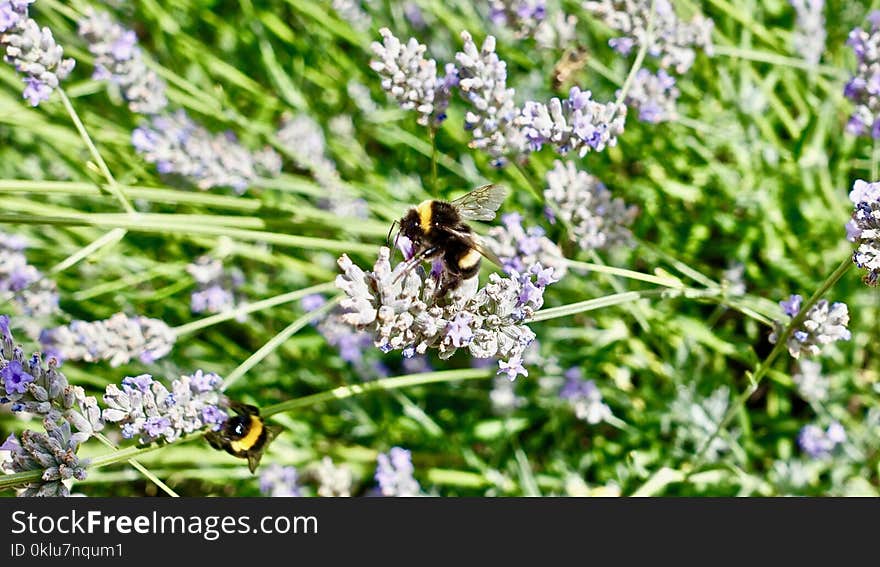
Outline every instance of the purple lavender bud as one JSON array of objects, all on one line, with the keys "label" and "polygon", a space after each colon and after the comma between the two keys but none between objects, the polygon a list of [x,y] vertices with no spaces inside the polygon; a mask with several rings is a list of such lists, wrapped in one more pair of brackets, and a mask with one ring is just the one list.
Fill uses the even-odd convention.
[{"label": "purple lavender bud", "polygon": [[421,488],[413,476],[414,468],[412,464],[410,451],[397,447],[392,447],[388,454],[380,453],[377,458],[377,466],[375,477],[382,495],[386,496],[407,497],[420,495]]},{"label": "purple lavender bud", "polygon": [[36,106],[49,98],[51,94],[70,73],[75,63],[73,59],[63,59],[63,50],[55,41],[50,28],[40,28],[36,21],[28,17],[28,6],[31,0],[0,0],[0,45],[6,49],[5,61],[16,68],[21,75],[25,85],[23,96],[31,106]]},{"label": "purple lavender bud", "polygon": [[156,73],[149,69],[144,61],[134,32],[127,30],[112,20],[109,14],[96,12],[90,8],[85,18],[80,20],[78,33],[87,41],[89,50],[95,57],[95,71],[94,78],[109,81],[119,89],[132,112],[143,114],[156,114],[165,110],[167,103],[165,92],[166,86]]},{"label": "purple lavender bud", "polygon": [[[847,328],[849,317],[847,306],[843,303],[830,304],[822,298],[807,313],[802,323],[802,327],[795,330],[790,337],[786,345],[791,356],[797,359],[803,353],[810,356],[815,356],[819,354],[822,346],[841,340],[849,340],[851,335]],[[785,314],[794,319],[801,310],[801,299],[799,295],[792,295],[789,300],[780,302]],[[777,321],[774,325],[774,329],[769,338],[770,342],[775,344],[783,332],[783,325]]]}]

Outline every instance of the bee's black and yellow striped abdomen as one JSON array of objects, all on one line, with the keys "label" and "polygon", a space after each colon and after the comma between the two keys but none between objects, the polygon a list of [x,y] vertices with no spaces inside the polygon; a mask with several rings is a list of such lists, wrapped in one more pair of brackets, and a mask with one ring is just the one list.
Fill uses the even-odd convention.
[{"label": "bee's black and yellow striped abdomen", "polygon": [[210,432],[205,436],[213,448],[220,450],[224,450],[231,455],[248,460],[250,471],[254,472],[267,445],[277,434],[279,430],[275,427],[267,427],[259,413],[259,409],[254,406],[232,402],[229,408],[237,413],[225,421],[219,431]]}]

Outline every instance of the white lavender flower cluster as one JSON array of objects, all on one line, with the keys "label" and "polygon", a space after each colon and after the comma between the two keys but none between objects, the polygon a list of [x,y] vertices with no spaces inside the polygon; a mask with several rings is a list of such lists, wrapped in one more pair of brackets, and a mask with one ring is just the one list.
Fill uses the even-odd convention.
[{"label": "white lavender flower cluster", "polygon": [[45,27],[41,28],[28,14],[29,6],[35,0],[0,0],[0,46],[5,47],[5,61],[14,66],[23,77],[25,85],[23,96],[33,107],[49,98],[51,94],[69,74],[75,65],[74,59],[63,59],[63,48],[56,43],[50,29]]},{"label": "white lavender flower cluster", "polygon": [[[708,56],[713,54],[711,35],[714,25],[711,19],[697,15],[689,22],[680,21],[670,0],[654,0],[654,14],[653,31],[650,42],[647,46],[647,53],[653,57],[658,58],[660,66],[665,69],[672,69],[679,74],[687,73],[695,59],[695,48],[702,48]],[[634,47],[639,47],[648,41],[648,20],[651,9],[652,0],[588,0],[583,2],[583,8],[622,35],[609,41],[609,45],[623,55],[629,54]]]},{"label": "white lavender flower cluster", "polygon": [[296,467],[290,466],[285,466],[277,463],[273,463],[262,468],[259,478],[259,488],[261,495],[269,497],[297,497],[301,496],[301,488],[299,484],[299,477]]},{"label": "white lavender flower cluster", "polygon": [[847,438],[846,432],[842,425],[838,422],[834,421],[824,430],[817,425],[811,424],[804,426],[801,430],[798,437],[798,443],[802,451],[810,457],[814,459],[824,459],[830,457],[836,448],[846,442]]},{"label": "white lavender flower cluster", "polygon": [[26,241],[20,237],[0,232],[0,300],[8,301],[16,305],[27,319],[40,319],[50,316],[58,311],[58,294],[55,282],[47,278],[38,270],[27,262],[24,252],[26,248]]},{"label": "white lavender flower cluster", "polygon": [[[841,340],[848,340],[852,337],[847,327],[849,320],[848,308],[845,303],[837,302],[830,304],[822,298],[807,313],[800,327],[793,331],[787,341],[786,345],[791,356],[796,359],[802,354],[809,356],[817,356],[821,351],[822,346]],[[789,300],[779,302],[785,314],[793,320],[801,310],[802,299],[800,295],[795,294],[790,296]],[[782,335],[784,328],[777,320],[769,339],[774,345]]]},{"label": "white lavender flower cluster", "polygon": [[655,74],[642,67],[636,74],[635,78],[624,99],[626,105],[638,111],[638,119],[643,122],[652,123],[657,123],[676,120],[678,116],[676,109],[676,102],[681,92],[675,87],[676,80],[662,68]]},{"label": "white lavender flower cluster", "polygon": [[489,18],[493,24],[507,27],[512,29],[518,38],[529,37],[533,35],[547,16],[546,0],[490,0],[489,5]]},{"label": "white lavender flower cluster", "polygon": [[591,151],[602,151],[608,146],[616,145],[617,137],[623,133],[626,119],[626,106],[618,107],[615,102],[602,103],[592,100],[591,91],[584,91],[573,85],[565,101],[553,96],[548,104],[534,101],[527,101],[522,110],[522,114],[518,121],[530,150],[538,151],[546,144],[551,144],[562,155],[576,150],[581,158]]},{"label": "white lavender flower cluster", "polygon": [[846,44],[852,48],[857,61],[856,72],[844,87],[844,95],[856,105],[847,124],[847,131],[854,135],[868,134],[875,139],[880,139],[880,91],[876,86],[880,78],[880,11],[874,11],[867,17],[871,27],[869,31],[857,27],[850,32]]},{"label": "white lavender flower cluster", "polygon": [[585,380],[581,368],[573,367],[566,371],[564,375],[566,380],[559,392],[559,397],[568,402],[574,413],[576,418],[592,425],[609,420],[613,417],[611,409],[604,401],[601,393],[593,380]]},{"label": "white lavender flower cluster", "polygon": [[219,313],[235,308],[236,300],[234,293],[244,282],[244,274],[237,268],[225,269],[221,260],[203,254],[187,266],[186,270],[196,281],[198,289],[191,294],[191,310],[195,313]]},{"label": "white lavender flower cluster", "polygon": [[[365,370],[364,351],[372,345],[372,339],[367,333],[358,331],[344,321],[342,309],[336,309],[318,320],[313,320],[312,323],[329,344],[337,348],[341,359],[352,364],[360,370]],[[307,312],[314,311],[326,303],[326,299],[321,294],[313,294],[302,298],[301,303],[302,308]]]},{"label": "white lavender flower cluster", "polygon": [[132,132],[132,143],[136,150],[149,162],[155,164],[160,174],[181,176],[195,181],[198,188],[203,190],[224,186],[232,187],[236,192],[243,193],[259,175],[274,176],[280,172],[281,162],[274,150],[268,149],[253,153],[240,144],[231,132],[214,135],[191,119],[182,109],[174,113],[168,113],[151,117],[148,122]]},{"label": "white lavender flower cluster", "polygon": [[371,25],[372,21],[370,14],[365,11],[361,4],[360,0],[332,0],[332,7],[341,19],[349,23],[353,29],[362,32],[368,31]]},{"label": "white lavender flower cluster", "polygon": [[354,218],[365,218],[369,215],[366,203],[362,198],[354,197],[343,185],[335,163],[326,154],[325,136],[321,127],[316,121],[305,113],[285,117],[276,134],[277,139],[282,143],[293,158],[296,166],[310,171],[317,182],[326,192],[318,202],[318,206],[332,212],[341,217]]},{"label": "white lavender flower cluster", "polygon": [[517,213],[508,213],[501,217],[502,225],[493,227],[489,230],[486,242],[488,248],[502,260],[505,272],[509,274],[527,272],[531,266],[538,264],[553,269],[554,278],[562,279],[568,270],[561,250],[553,241],[546,237],[543,229],[539,225],[525,229],[522,224],[523,217]]},{"label": "white lavender flower cluster", "polygon": [[105,422],[119,424],[124,438],[136,438],[143,444],[162,439],[172,442],[184,435],[203,429],[218,430],[229,417],[223,407],[227,403],[222,393],[222,381],[218,375],[197,370],[194,374],[181,376],[172,382],[170,391],[165,385],[146,374],[123,378],[121,388],[113,384],[108,385],[103,398],[106,405],[102,415]]},{"label": "white lavender flower cluster", "polygon": [[456,85],[458,80],[455,66],[450,64],[446,66],[444,76],[438,76],[436,60],[424,58],[426,46],[412,37],[404,44],[385,27],[379,30],[383,38],[383,42],[372,42],[372,50],[377,59],[371,61],[370,67],[382,77],[382,88],[394,97],[405,110],[415,110],[419,115],[417,121],[420,125],[433,126],[443,121],[446,116],[445,111],[448,106],[452,88]]},{"label": "white lavender flower cluster", "polygon": [[513,380],[518,374],[529,375],[522,365],[522,355],[535,336],[526,323],[529,317],[542,306],[544,287],[556,281],[552,268],[544,269],[537,265],[525,273],[504,278],[492,273],[488,285],[478,289],[478,276],[465,281],[446,298],[438,297],[436,280],[413,269],[405,274],[406,264],[402,262],[392,269],[389,248],[382,247],[372,272],[365,272],[344,255],[337,261],[344,274],[337,276],[336,285],[348,295],[340,304],[347,312],[342,316],[345,322],[371,335],[375,345],[383,351],[402,350],[405,357],[425,353],[428,348],[436,348],[441,358],[449,358],[460,348],[467,348],[474,358],[500,357],[499,373],[505,373]]},{"label": "white lavender flower cluster", "polygon": [[823,13],[825,0],[788,0],[796,12],[796,22],[792,37],[792,46],[795,52],[799,53],[807,63],[813,66],[818,65],[825,50],[825,44],[827,35]]},{"label": "white lavender flower cluster", "polygon": [[0,463],[0,468],[6,472],[17,473],[38,470],[43,470],[40,481],[29,483],[17,496],[24,497],[69,497],[69,488],[62,482],[71,479],[82,480],[86,478],[85,462],[80,461],[76,454],[80,444],[76,435],[71,434],[70,424],[63,420],[58,422],[48,417],[43,421],[46,433],[25,430],[21,433],[20,440],[12,433],[0,447],[0,451],[9,451],[10,459]]},{"label": "white lavender flower cluster", "polygon": [[557,214],[559,218],[570,230],[571,236],[580,248],[587,250],[598,249],[606,249],[621,245],[630,245],[633,236],[627,227],[633,222],[639,210],[634,206],[628,206],[619,198],[613,198],[611,192],[595,177],[584,171],[578,169],[573,162],[564,162],[557,160],[552,170],[548,171],[546,178],[547,186],[544,192],[545,199],[550,206],[554,219]]},{"label": "white lavender flower cluster", "polygon": [[421,487],[413,475],[414,471],[410,451],[399,447],[392,447],[388,453],[380,453],[377,458],[377,468],[375,474],[375,479],[379,486],[379,490],[382,496],[405,497],[419,496],[421,492]]},{"label": "white lavender flower cluster", "polygon": [[322,497],[347,497],[351,496],[353,483],[352,469],[345,465],[336,466],[330,457],[324,457],[313,473],[318,483],[317,494]]},{"label": "white lavender flower cluster", "polygon": [[57,361],[51,357],[45,366],[40,353],[36,353],[26,359],[21,348],[15,345],[13,336],[10,330],[8,316],[2,315],[0,319],[0,404],[11,404],[10,409],[14,412],[26,412],[43,416],[54,422],[61,420],[69,422],[78,431],[74,435],[77,442],[83,442],[104,428],[96,398],[86,395],[82,387],[70,385],[67,379],[57,368]]},{"label": "white lavender flower cluster", "polygon": [[87,362],[106,360],[113,366],[124,364],[134,359],[138,359],[144,363],[151,363],[165,356],[171,351],[176,339],[174,331],[163,321],[142,316],[129,317],[122,313],[117,313],[108,319],[92,322],[76,320],[68,325],[44,330],[39,339],[47,353],[62,360],[83,360]]},{"label": "white lavender flower cluster", "polygon": [[857,267],[867,270],[864,280],[867,285],[876,286],[880,277],[880,183],[868,183],[862,180],[856,180],[849,196],[855,207],[852,217],[847,226],[847,235],[849,240],[858,244],[853,254],[853,261]]},{"label": "white lavender flower cluster", "polygon": [[462,96],[472,107],[465,116],[465,127],[472,132],[473,139],[469,147],[483,149],[494,158],[496,165],[503,165],[506,156],[516,158],[526,150],[525,138],[519,123],[520,110],[514,100],[515,89],[507,87],[507,65],[495,52],[495,37],[490,35],[486,37],[481,49],[478,49],[472,37],[466,30],[460,33],[464,44],[461,52],[456,53],[455,58],[458,65],[459,86]]},{"label": "white lavender flower cluster", "polygon": [[544,49],[564,49],[575,43],[577,34],[576,27],[578,20],[576,16],[559,11],[556,11],[538,25],[533,35],[538,46]]},{"label": "white lavender flower cluster", "polygon": [[149,69],[143,59],[141,51],[137,44],[136,34],[117,23],[105,12],[97,12],[90,8],[85,18],[80,20],[78,32],[88,43],[89,50],[95,57],[93,79],[109,81],[117,86],[132,112],[143,114],[156,114],[164,110],[168,103],[165,93],[166,85],[155,72]]},{"label": "white lavender flower cluster", "polygon": [[563,48],[570,45],[575,39],[575,27],[578,20],[574,15],[569,15],[559,10],[551,12],[548,8],[545,0],[491,0],[489,4],[489,19],[495,26],[502,26],[513,30],[515,37],[520,39],[528,37],[534,38],[538,46],[544,49]]}]

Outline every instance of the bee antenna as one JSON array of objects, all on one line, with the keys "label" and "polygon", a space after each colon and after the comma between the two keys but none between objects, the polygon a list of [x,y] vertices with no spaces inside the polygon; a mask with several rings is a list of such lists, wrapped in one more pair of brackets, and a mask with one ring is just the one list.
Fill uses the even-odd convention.
[{"label": "bee antenna", "polygon": [[[390,248],[391,246],[391,235],[398,223],[399,222],[395,220],[392,224],[386,237],[386,243]],[[397,239],[395,237],[395,242],[394,246],[396,246]]]}]

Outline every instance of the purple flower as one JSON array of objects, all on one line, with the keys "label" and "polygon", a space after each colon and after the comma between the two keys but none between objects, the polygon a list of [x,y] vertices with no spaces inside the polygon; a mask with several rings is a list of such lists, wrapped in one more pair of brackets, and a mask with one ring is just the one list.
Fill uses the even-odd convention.
[{"label": "purple flower", "polygon": [[147,392],[154,381],[150,374],[144,374],[133,377],[127,377],[123,378],[122,383],[123,386],[127,386],[131,388],[136,389],[142,392]]},{"label": "purple flower", "polygon": [[34,381],[34,377],[25,371],[20,362],[13,360],[7,363],[7,365],[0,370],[0,378],[2,378],[5,388],[7,394],[24,394],[27,388],[27,384]]},{"label": "purple flower", "polygon": [[802,428],[798,436],[798,443],[802,451],[814,459],[824,459],[830,457],[835,448],[845,442],[847,438],[845,431],[841,424],[837,422],[832,422],[824,432],[820,427],[814,424],[810,424]]},{"label": "purple flower", "polygon": [[191,377],[191,387],[194,392],[199,393],[205,393],[217,389],[222,382],[221,378],[216,373],[205,373],[201,370],[196,370]]},{"label": "purple flower", "polygon": [[469,326],[473,319],[471,315],[467,313],[459,313],[446,327],[447,336],[455,347],[463,347],[470,343],[474,336],[473,332]]},{"label": "purple flower", "polygon": [[15,435],[11,433],[0,447],[0,451],[16,452],[22,450],[19,442]]},{"label": "purple flower", "polygon": [[292,466],[285,466],[274,463],[263,468],[260,474],[259,485],[260,492],[265,496],[272,497],[297,497],[301,495],[297,469]]},{"label": "purple flower", "polygon": [[382,495],[402,497],[411,496],[418,496],[421,491],[419,484],[413,477],[414,469],[411,459],[410,451],[397,447],[392,447],[388,454],[380,453],[377,458],[377,466],[375,477]]},{"label": "purple flower", "polygon": [[170,420],[165,417],[152,417],[147,419],[143,427],[144,432],[150,437],[157,438],[164,434],[167,431],[171,424]]},{"label": "purple flower", "polygon": [[537,276],[536,283],[538,287],[545,287],[548,285],[558,282],[560,280],[555,275],[556,269],[553,267],[544,268],[539,262],[530,268],[530,273]]},{"label": "purple flower", "polygon": [[523,361],[521,356],[518,354],[513,356],[508,361],[500,360],[498,364],[499,368],[496,374],[506,374],[510,380],[515,380],[518,375],[528,376],[528,370],[523,365]]},{"label": "purple flower", "polygon": [[302,298],[300,304],[302,309],[307,312],[311,312],[317,310],[327,302],[323,295],[319,294],[311,294]]},{"label": "purple flower", "polygon": [[785,301],[780,301],[779,304],[786,315],[792,318],[796,317],[801,307],[803,297],[799,294],[795,294],[790,296],[789,300]]},{"label": "purple flower", "polygon": [[211,426],[211,430],[218,430],[228,418],[227,414],[216,406],[210,405],[202,408],[202,421],[207,425]]},{"label": "purple flower", "polygon": [[537,304],[541,303],[543,300],[543,287],[535,286],[529,278],[523,282],[523,285],[518,300],[520,305],[524,305],[528,303]]},{"label": "purple flower", "polygon": [[12,335],[9,324],[10,324],[9,316],[5,315],[0,315],[0,334],[2,334],[4,338],[9,340],[11,343],[12,339]]}]

